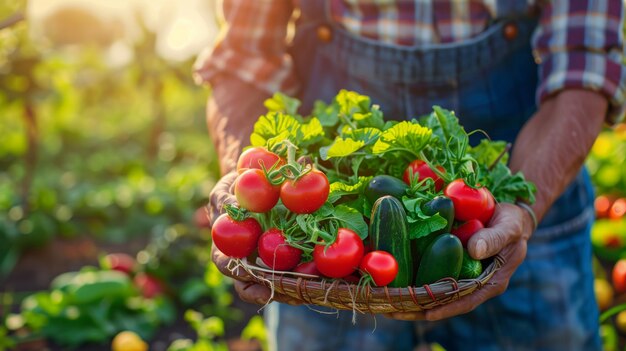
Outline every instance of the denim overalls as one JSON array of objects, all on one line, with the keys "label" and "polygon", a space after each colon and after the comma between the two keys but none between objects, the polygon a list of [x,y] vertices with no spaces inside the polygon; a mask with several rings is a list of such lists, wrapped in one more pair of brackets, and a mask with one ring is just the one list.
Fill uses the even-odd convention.
[{"label": "denim overalls", "polygon": [[[274,303],[267,308],[266,317],[271,345],[281,351],[304,350],[411,350],[419,343],[436,341],[449,350],[599,350],[598,311],[594,295],[589,232],[593,217],[593,192],[587,172],[583,170],[549,211],[528,243],[528,256],[513,276],[505,293],[484,303],[471,313],[436,323],[394,321],[381,316],[359,315],[355,326],[351,323],[352,312],[320,313],[303,306],[296,307]],[[300,95],[306,112],[316,98],[329,101],[342,87],[371,96],[373,101],[381,106],[386,118],[400,119],[417,117],[430,112],[433,104],[455,110],[466,130],[483,129],[493,139],[514,142],[520,129],[536,110],[535,95],[538,73],[531,51],[530,40],[536,21],[527,17],[512,16],[492,24],[481,35],[461,43],[406,47],[385,44],[351,35],[330,21],[323,0],[301,0],[301,13],[291,51],[303,89]],[[515,26],[517,36],[505,35],[505,25]],[[500,1],[499,12],[506,12],[501,6],[513,6],[514,2]],[[543,157],[539,153],[527,157]]]}]

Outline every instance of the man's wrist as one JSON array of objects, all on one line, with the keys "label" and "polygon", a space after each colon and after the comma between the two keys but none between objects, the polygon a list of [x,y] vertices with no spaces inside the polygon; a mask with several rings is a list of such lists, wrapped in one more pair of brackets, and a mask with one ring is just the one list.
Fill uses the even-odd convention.
[{"label": "man's wrist", "polygon": [[534,211],[531,206],[526,203],[522,201],[516,201],[516,205],[522,209],[530,220],[532,227],[532,233],[536,230],[538,226],[538,222],[537,217]]}]

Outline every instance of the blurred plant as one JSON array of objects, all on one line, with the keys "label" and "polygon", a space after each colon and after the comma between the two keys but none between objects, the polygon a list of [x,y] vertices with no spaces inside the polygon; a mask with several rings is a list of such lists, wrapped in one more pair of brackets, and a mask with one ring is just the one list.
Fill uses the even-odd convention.
[{"label": "blurred plant", "polygon": [[[156,54],[154,34],[138,26],[140,40],[132,41],[131,52],[135,58],[125,66],[113,68],[108,65],[104,47],[122,34],[113,31],[97,29],[104,35],[112,35],[111,39],[86,41],[76,36],[62,39],[54,36],[59,26],[85,26],[84,18],[76,21],[67,19],[85,11],[85,6],[57,7],[54,15],[37,17],[35,2],[21,1],[0,4],[0,19],[28,12],[39,28],[44,28],[51,37],[46,42],[34,41],[28,35],[34,29],[30,22],[18,22],[0,31],[0,108],[4,112],[0,124],[0,235],[0,278],[9,274],[23,248],[43,245],[56,235],[69,237],[81,234],[90,234],[110,241],[119,242],[158,231],[172,223],[191,223],[194,209],[203,204],[218,174],[216,158],[204,130],[204,105],[206,92],[196,87],[190,77],[191,60],[173,64]],[[107,29],[110,24],[100,14],[93,14]],[[119,29],[127,34],[135,29]],[[79,1],[65,1],[76,5]],[[83,31],[78,36],[90,33]]]},{"label": "blurred plant", "polygon": [[217,316],[226,321],[236,321],[242,318],[242,312],[232,308],[233,296],[231,292],[232,281],[220,273],[210,258],[210,234],[208,230],[191,229],[184,225],[179,224],[166,227],[162,230],[155,232],[151,241],[146,248],[137,254],[137,259],[145,271],[159,278],[170,287],[177,287],[175,295],[182,306],[195,308],[207,315]]},{"label": "blurred plant", "polygon": [[[224,322],[219,318],[214,316],[206,317],[200,312],[188,309],[185,313],[185,319],[197,333],[197,339],[195,342],[190,339],[182,339],[176,340],[168,347],[167,351],[213,351],[228,350],[228,345],[221,339],[224,335]],[[267,337],[262,317],[258,316],[253,316],[241,333],[241,340],[256,340],[261,346],[263,350],[267,350]]]},{"label": "blurred plant", "polygon": [[20,314],[16,316],[22,319],[21,323],[14,323],[18,328],[27,327],[33,336],[39,335],[63,345],[73,347],[87,343],[99,343],[107,341],[119,332],[127,330],[135,332],[145,339],[150,339],[158,327],[172,322],[175,318],[175,308],[166,296],[162,295],[152,298],[144,298],[126,274],[118,271],[104,271],[91,267],[85,267],[81,271],[65,273],[53,279],[50,291],[36,293],[23,299]]},{"label": "blurred plant", "polygon": [[594,144],[587,160],[587,164],[595,187],[598,194],[609,195],[615,197],[626,197],[626,173],[623,168],[626,163],[626,124],[622,123],[604,131],[599,135]]}]

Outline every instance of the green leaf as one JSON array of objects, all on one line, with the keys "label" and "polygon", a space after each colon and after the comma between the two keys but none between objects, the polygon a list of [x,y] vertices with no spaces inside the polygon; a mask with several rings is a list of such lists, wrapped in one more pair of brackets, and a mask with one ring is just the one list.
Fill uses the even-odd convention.
[{"label": "green leaf", "polygon": [[504,163],[498,163],[488,175],[488,179],[486,179],[485,183],[490,185],[488,187],[497,201],[513,203],[519,199],[526,201],[532,204],[535,202],[535,198],[536,188],[534,184],[526,181],[522,173],[512,174],[509,168]]},{"label": "green leaf", "polygon": [[426,218],[421,218],[407,217],[408,226],[409,232],[409,237],[412,239],[417,239],[425,236],[436,231],[444,228],[447,224],[447,220],[441,217],[438,213],[434,215]]},{"label": "green leaf", "polygon": [[[479,164],[482,164],[488,166],[494,163],[499,156],[505,151],[507,143],[504,141],[491,141],[487,139],[482,139],[480,143],[476,146],[469,149],[469,154],[473,156]],[[506,165],[509,157],[508,153],[505,153],[503,157],[500,160],[500,162]]]},{"label": "green leaf", "polygon": [[346,128],[343,132],[343,137],[350,138],[354,140],[361,141],[365,143],[365,145],[369,145],[377,141],[382,133],[383,132],[379,129],[371,127],[364,128],[354,129]]},{"label": "green leaf", "polygon": [[403,121],[384,131],[375,144],[372,150],[374,154],[380,154],[394,150],[403,150],[411,152],[416,155],[425,147],[427,146],[431,138],[432,132],[429,128],[413,123],[407,121]]},{"label": "green leaf", "polygon": [[338,123],[339,119],[338,115],[339,113],[339,108],[337,104],[327,104],[321,101],[315,101],[312,113],[312,115],[318,118],[320,122],[323,127],[330,127],[334,126]]},{"label": "green leaf", "polygon": [[272,138],[279,136],[286,138],[296,138],[300,123],[292,116],[278,112],[270,112],[260,117],[254,125],[254,130],[250,137],[251,146],[267,146],[267,141]]},{"label": "green leaf", "polygon": [[279,112],[291,115],[296,115],[299,107],[301,103],[298,99],[290,97],[280,92],[276,92],[271,98],[265,100],[264,105],[268,110],[270,112]]},{"label": "green leaf", "polygon": [[326,160],[337,157],[345,157],[350,155],[361,149],[366,143],[362,141],[357,141],[349,138],[343,139],[345,138],[338,137],[331,145],[320,148],[320,156],[322,160]]},{"label": "green leaf", "polygon": [[270,112],[265,115],[261,116],[254,125],[254,130],[250,137],[251,146],[264,146],[270,148],[276,144],[286,139],[298,146],[306,146],[314,143],[320,140],[324,135],[324,131],[322,126],[317,118],[312,118],[305,123],[300,123],[294,116],[278,112]]},{"label": "green leaf", "polygon": [[335,99],[339,107],[339,113],[344,116],[355,122],[356,127],[372,127],[382,129],[384,125],[383,115],[378,106],[377,105],[371,106],[371,99],[367,96],[353,91],[341,90],[338,94]]},{"label": "green leaf", "polygon": [[344,205],[338,205],[335,209],[334,217],[340,221],[344,227],[348,228],[354,231],[358,234],[361,239],[365,239],[368,234],[368,227],[361,213],[355,209]]},{"label": "green leaf", "polygon": [[343,196],[350,195],[361,194],[363,190],[369,182],[373,177],[371,176],[360,176],[356,184],[348,184],[341,181],[337,181],[330,184],[330,190],[328,200],[329,202],[333,203]]},{"label": "green leaf", "polygon": [[297,132],[296,139],[297,144],[302,146],[306,146],[314,143],[322,139],[325,134],[322,126],[318,118],[313,117],[307,123],[301,124]]},{"label": "green leaf", "polygon": [[338,104],[340,109],[340,113],[345,114],[343,115],[351,116],[355,113],[365,113],[370,111],[371,100],[368,96],[360,94],[356,92],[343,89],[339,92],[335,98]]},{"label": "green leaf", "polygon": [[430,200],[426,198],[411,198],[404,196],[402,201],[407,213],[407,219],[410,239],[417,239],[426,236],[435,231],[445,228],[447,224],[447,220],[437,213],[431,216],[424,214],[421,208],[423,204]]}]

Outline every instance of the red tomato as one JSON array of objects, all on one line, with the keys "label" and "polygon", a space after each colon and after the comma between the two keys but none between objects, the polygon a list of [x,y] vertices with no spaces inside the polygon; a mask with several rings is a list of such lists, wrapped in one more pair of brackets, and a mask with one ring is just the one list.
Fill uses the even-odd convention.
[{"label": "red tomato", "polygon": [[302,253],[300,249],[290,246],[286,241],[282,231],[276,228],[271,228],[261,235],[258,242],[258,248],[259,256],[266,265],[273,269],[284,271],[290,270],[297,266],[301,259]]},{"label": "red tomato", "polygon": [[[406,184],[410,185],[410,179],[411,169],[413,175],[419,174],[418,182],[428,178],[432,178],[435,182],[435,187],[436,191],[440,191],[443,188],[444,182],[428,165],[426,162],[418,159],[413,161],[409,164],[405,170],[403,175],[403,179]],[[445,174],[445,169],[441,166],[437,166],[436,168],[441,172]]]},{"label": "red tomato", "polygon": [[365,255],[362,260],[360,265],[360,269],[368,273],[372,278],[376,286],[385,286],[392,282],[397,276],[399,267],[395,258],[390,253],[379,250],[377,251],[373,251]]},{"label": "red tomato", "polygon": [[311,261],[309,262],[302,263],[293,269],[294,273],[295,272],[306,274],[315,275],[320,276],[321,274],[317,268],[315,264],[315,262]]},{"label": "red tomato", "polygon": [[329,246],[321,244],[316,245],[313,252],[313,257],[318,269],[323,275],[333,278],[340,278],[348,276],[358,268],[364,253],[364,248],[363,243],[359,236],[352,230],[345,228],[339,228],[336,240]]},{"label": "red tomato", "polygon": [[626,198],[618,198],[612,205],[609,211],[608,217],[613,220],[618,220],[625,216],[626,214]]},{"label": "red tomato", "polygon": [[283,183],[280,189],[280,198],[285,206],[292,212],[300,214],[309,214],[314,212],[320,208],[327,200],[329,193],[329,183],[325,174],[317,170],[312,170],[294,182],[293,180],[288,180]]},{"label": "red tomato", "polygon": [[458,179],[451,182],[445,189],[443,193],[453,201],[455,213],[455,219],[462,221],[468,221],[472,219],[478,219],[485,225],[489,222],[495,210],[495,201],[492,195],[487,188],[474,189],[465,184],[464,179]]},{"label": "red tomato", "polygon": [[608,248],[614,249],[621,248],[623,244],[622,245],[622,241],[620,238],[617,234],[609,234],[604,241],[604,246]]},{"label": "red tomato", "polygon": [[279,156],[274,153],[269,151],[264,148],[260,147],[253,147],[244,151],[239,157],[237,164],[237,171],[241,173],[248,169],[262,169],[261,164],[267,169],[269,169],[277,163],[280,167],[284,162]]},{"label": "red tomato", "polygon": [[361,277],[358,273],[358,271],[355,271],[355,272],[349,275],[342,278],[344,280],[349,283],[356,284],[358,284],[360,281]]},{"label": "red tomato", "polygon": [[612,280],[614,288],[617,293],[626,293],[626,259],[621,259],[616,262],[613,268],[612,275]]},{"label": "red tomato", "polygon": [[248,169],[238,176],[235,182],[235,195],[240,206],[252,212],[261,213],[270,211],[277,204],[280,194],[280,187],[272,185],[267,179],[263,171],[258,169]]},{"label": "red tomato", "polygon": [[485,187],[479,189],[479,191],[483,192],[485,197],[487,198],[487,204],[486,209],[478,219],[485,225],[487,225],[490,221],[495,211],[495,199],[489,190]]},{"label": "red tomato", "polygon": [[135,259],[131,256],[127,254],[123,253],[112,253],[114,254],[109,254],[104,257],[104,264],[105,268],[122,272],[130,276],[134,270],[136,264]]},{"label": "red tomato", "polygon": [[227,214],[221,214],[216,220],[211,230],[212,240],[219,250],[229,257],[240,258],[246,257],[252,253],[257,246],[258,239],[262,232],[261,226],[255,218],[247,218],[241,221],[237,221],[233,219]]},{"label": "red tomato", "polygon": [[596,217],[599,219],[608,217],[609,215],[609,211],[613,202],[609,197],[604,195],[597,196],[594,202],[594,205],[596,213]]},{"label": "red tomato", "polygon": [[451,230],[451,233],[458,237],[465,248],[466,248],[469,240],[477,231],[484,228],[483,224],[480,220],[476,219],[472,219]]},{"label": "red tomato", "polygon": [[163,293],[163,287],[161,282],[156,278],[148,274],[144,273],[138,273],[133,280],[135,286],[140,290],[142,295],[146,298],[152,298]]}]

